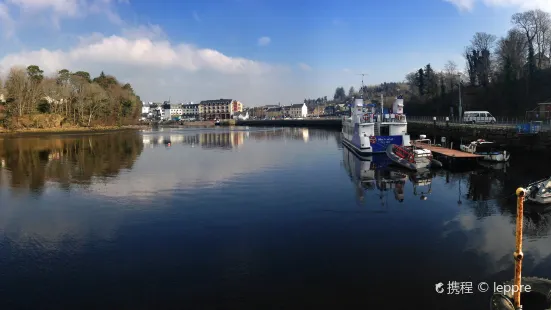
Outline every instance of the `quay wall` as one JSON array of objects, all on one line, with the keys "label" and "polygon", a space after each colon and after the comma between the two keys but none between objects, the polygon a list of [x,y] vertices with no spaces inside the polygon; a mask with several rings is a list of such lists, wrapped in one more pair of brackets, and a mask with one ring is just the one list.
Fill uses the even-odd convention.
[{"label": "quay wall", "polygon": [[235,124],[237,126],[251,126],[274,127],[297,127],[320,128],[324,128],[341,130],[342,126],[342,121],[339,117],[339,119],[315,119],[293,120],[237,120]]},{"label": "quay wall", "polygon": [[[448,147],[453,141],[453,148],[458,149],[460,143],[466,143],[478,139],[484,139],[502,144],[511,149],[534,150],[551,150],[551,131],[543,131],[537,134],[517,134],[515,125],[481,125],[438,122],[435,124],[431,122],[413,121],[408,121],[408,131],[411,135],[413,139],[417,139],[421,134],[425,134],[427,138],[434,139],[437,144],[441,144],[441,138],[445,136]],[[296,127],[323,128],[341,130],[342,126],[342,119],[307,119],[303,120],[239,120],[235,122],[235,126],[283,127]]]},{"label": "quay wall", "polygon": [[468,143],[477,139],[483,139],[505,145],[507,148],[530,150],[546,150],[551,149],[551,131],[544,131],[537,134],[517,134],[515,126],[507,125],[502,126],[498,125],[482,125],[446,123],[437,123],[437,124],[426,122],[408,121],[408,132],[412,135],[412,139],[417,139],[420,134],[425,134],[427,138],[434,139],[436,143],[441,143],[441,138],[445,136],[448,146],[452,141],[456,150],[459,146],[459,143]]}]

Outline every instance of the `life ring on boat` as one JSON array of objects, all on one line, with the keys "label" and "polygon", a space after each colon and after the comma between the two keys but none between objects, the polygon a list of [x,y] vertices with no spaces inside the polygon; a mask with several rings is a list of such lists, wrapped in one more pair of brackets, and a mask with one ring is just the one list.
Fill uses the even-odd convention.
[{"label": "life ring on boat", "polygon": [[[521,304],[527,304],[534,305],[534,309],[547,309],[551,307],[551,280],[542,278],[532,277],[521,278]],[[493,310],[515,310],[513,302],[513,292],[508,292],[506,293],[494,293],[491,298],[490,309]],[[511,288],[514,283],[514,280],[503,283]],[[527,285],[531,288],[526,293]]]},{"label": "life ring on boat", "polygon": [[371,114],[369,112],[368,114],[364,114],[363,116],[363,120],[366,122],[369,122],[371,118]]}]

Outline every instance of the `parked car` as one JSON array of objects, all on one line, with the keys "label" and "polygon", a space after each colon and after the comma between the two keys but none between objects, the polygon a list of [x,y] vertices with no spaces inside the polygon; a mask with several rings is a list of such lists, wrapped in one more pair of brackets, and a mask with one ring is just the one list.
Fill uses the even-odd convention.
[{"label": "parked car", "polygon": [[492,123],[490,124],[496,123],[496,121],[495,117],[491,115],[488,111],[465,111],[463,117],[463,123],[469,123],[473,124],[478,123],[483,124]]}]

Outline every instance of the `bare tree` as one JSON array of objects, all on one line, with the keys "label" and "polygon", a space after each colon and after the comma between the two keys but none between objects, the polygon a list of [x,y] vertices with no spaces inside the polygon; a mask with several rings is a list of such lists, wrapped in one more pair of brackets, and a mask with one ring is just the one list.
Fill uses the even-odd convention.
[{"label": "bare tree", "polygon": [[99,112],[99,111],[107,105],[108,97],[105,91],[99,84],[96,83],[86,84],[85,91],[85,98],[86,96],[85,105],[88,113],[88,117],[87,126],[90,126],[93,116]]},{"label": "bare tree", "polygon": [[454,89],[458,83],[458,69],[457,64],[453,61],[450,60],[445,64],[444,69],[444,79],[450,90]]},{"label": "bare tree", "polygon": [[28,95],[27,91],[28,87],[28,79],[27,74],[25,69],[20,67],[11,68],[7,78],[5,86],[7,94],[6,100],[9,102],[8,107],[9,110],[14,112],[14,114],[18,116],[22,116],[27,106]]},{"label": "bare tree", "polygon": [[417,72],[411,72],[406,75],[406,82],[409,88],[409,91],[414,95],[419,95],[418,81]]},{"label": "bare tree", "polygon": [[549,49],[549,34],[551,27],[551,16],[549,13],[539,10],[535,10],[535,21],[538,30],[535,38],[538,52],[537,57],[537,65],[539,69],[543,69],[549,65],[548,63],[544,63],[544,59],[545,55]]},{"label": "bare tree", "polygon": [[6,102],[5,101],[5,95],[6,97],[4,86],[3,80],[0,77],[0,103]]},{"label": "bare tree", "polygon": [[497,38],[496,37],[495,35],[490,34],[483,32],[477,32],[473,37],[470,42],[472,47],[473,48],[479,51],[488,50],[488,51],[492,50]]},{"label": "bare tree", "polygon": [[512,23],[516,25],[520,30],[524,32],[527,40],[528,50],[528,59],[529,73],[532,74],[535,68],[534,57],[534,47],[533,43],[535,38],[539,31],[539,25],[537,17],[538,13],[534,10],[530,10],[525,12],[513,14],[512,19]]},{"label": "bare tree", "polygon": [[526,36],[519,29],[513,29],[508,32],[506,37],[500,39],[495,50],[496,58],[501,75],[509,79],[519,79],[522,75],[525,61],[528,51],[528,42]]}]

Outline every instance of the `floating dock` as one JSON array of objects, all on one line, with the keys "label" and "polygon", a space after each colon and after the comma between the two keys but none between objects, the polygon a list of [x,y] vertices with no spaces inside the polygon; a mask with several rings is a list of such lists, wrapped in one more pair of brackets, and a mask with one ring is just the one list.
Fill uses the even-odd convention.
[{"label": "floating dock", "polygon": [[426,143],[418,142],[412,142],[411,144],[417,147],[427,149],[433,153],[433,157],[439,161],[447,168],[453,170],[457,170],[470,169],[472,165],[477,165],[478,159],[483,158],[483,156],[443,147],[431,145]]},{"label": "floating dock", "polygon": [[484,156],[461,151],[437,146],[430,145],[426,143],[416,142],[412,142],[412,146],[413,145],[419,148],[429,149],[432,153],[436,153],[440,155],[448,157],[461,158],[470,158],[474,159],[477,158],[481,158]]}]

